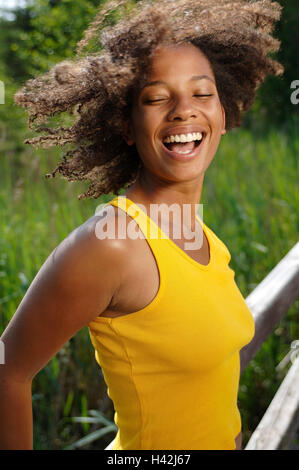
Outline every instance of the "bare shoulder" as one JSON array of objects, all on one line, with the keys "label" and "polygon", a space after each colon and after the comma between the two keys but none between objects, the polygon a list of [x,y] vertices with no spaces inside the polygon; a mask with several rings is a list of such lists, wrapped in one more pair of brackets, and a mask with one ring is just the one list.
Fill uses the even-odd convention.
[{"label": "bare shoulder", "polygon": [[[128,247],[127,238],[117,238],[118,225],[121,221],[116,207],[108,206],[99,213],[92,216],[81,225],[72,231],[57,247],[52,254],[60,257],[69,256],[73,259],[78,255],[82,261],[87,260],[89,256],[95,260],[99,256],[103,262],[111,260],[111,256],[116,261],[121,261],[123,255],[127,253]],[[114,226],[117,230],[111,230]]]},{"label": "bare shoulder", "polygon": [[128,257],[126,240],[119,240],[111,238],[100,239],[96,236],[96,232],[107,220],[101,220],[101,216],[96,215],[91,217],[81,225],[73,230],[49,255],[35,276],[16,311],[0,338],[4,341],[6,355],[5,372],[21,381],[32,379],[38,372],[75,333],[87,325],[107,309],[114,294],[119,288],[125,277],[126,261]]},{"label": "bare shoulder", "polygon": [[[50,254],[38,273],[39,278],[44,274],[47,278],[54,277],[66,288],[68,281],[75,285],[90,283],[93,284],[93,278],[99,281],[105,281],[106,286],[109,287],[109,279],[113,284],[113,273],[118,272],[125,252],[125,245],[122,241],[111,238],[99,238],[98,234],[106,222],[99,216],[92,216],[81,225],[77,227],[62,240]],[[117,285],[117,278],[114,283]]]},{"label": "bare shoulder", "polygon": [[[105,310],[114,295],[119,289],[126,278],[126,271],[130,257],[130,245],[127,237],[119,238],[116,236],[120,219],[120,215],[116,207],[110,206],[98,214],[91,217],[85,222],[70,233],[55,249],[46,261],[50,264],[49,275],[52,268],[57,281],[67,289],[69,283],[72,288],[76,288],[80,291],[90,290],[95,295],[101,295],[101,301],[98,305],[100,310]],[[115,227],[115,231],[111,228]],[[121,220],[124,221],[122,216]]]},{"label": "bare shoulder", "polygon": [[116,250],[122,251],[130,257],[131,251],[136,246],[132,242],[136,240],[136,237],[130,238],[128,228],[129,224],[133,223],[138,231],[138,226],[134,219],[132,219],[124,210],[112,205],[107,205],[98,213],[90,218],[82,227],[85,231],[93,233],[98,240],[105,240],[105,244],[101,246],[106,246]]}]

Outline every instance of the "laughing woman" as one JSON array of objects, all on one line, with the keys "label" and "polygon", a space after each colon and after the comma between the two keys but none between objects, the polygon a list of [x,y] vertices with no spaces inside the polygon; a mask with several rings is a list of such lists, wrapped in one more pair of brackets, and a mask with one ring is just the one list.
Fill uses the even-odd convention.
[{"label": "laughing woman", "polygon": [[[27,142],[46,146],[70,144],[74,145],[50,176],[54,177],[57,172],[71,181],[90,180],[89,188],[79,199],[112,193],[116,196],[97,213],[69,234],[48,257],[36,276],[1,338],[5,344],[6,362],[0,371],[1,449],[33,449],[31,384],[34,377],[76,332],[88,326],[96,358],[102,370],[115,410],[114,420],[119,430],[110,448],[117,450],[241,449],[241,419],[237,404],[240,369],[239,351],[254,337],[254,320],[235,282],[228,248],[204,222],[198,213],[205,173],[214,158],[222,137],[228,130],[240,126],[242,112],[252,107],[257,89],[268,75],[282,73],[283,67],[267,55],[278,50],[280,42],[271,36],[275,23],[280,18],[281,8],[278,2],[233,0],[140,1],[132,9],[132,2],[111,2],[98,14],[79,44],[76,59],[58,64],[43,76],[29,81],[15,96],[16,103],[28,109],[30,126],[34,123],[46,133]],[[68,111],[76,117],[71,127],[48,128],[43,125],[49,117]],[[123,16],[117,25],[103,27],[105,15],[115,7],[122,8]],[[112,221],[115,226],[115,236],[99,236]],[[119,228],[124,225],[127,237],[117,236]],[[83,53],[91,44],[99,50]],[[165,234],[169,211],[173,217]],[[173,229],[179,227],[180,236],[173,236]]]}]

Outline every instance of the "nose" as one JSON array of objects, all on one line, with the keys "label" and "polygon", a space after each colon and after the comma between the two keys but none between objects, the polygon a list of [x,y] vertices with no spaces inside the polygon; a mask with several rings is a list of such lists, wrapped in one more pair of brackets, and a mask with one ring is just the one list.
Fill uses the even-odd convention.
[{"label": "nose", "polygon": [[184,120],[184,121],[189,119],[192,117],[196,118],[198,114],[198,113],[194,108],[194,104],[192,104],[190,97],[179,97],[181,98],[177,98],[175,103],[171,111],[169,112],[168,117],[169,120]]}]

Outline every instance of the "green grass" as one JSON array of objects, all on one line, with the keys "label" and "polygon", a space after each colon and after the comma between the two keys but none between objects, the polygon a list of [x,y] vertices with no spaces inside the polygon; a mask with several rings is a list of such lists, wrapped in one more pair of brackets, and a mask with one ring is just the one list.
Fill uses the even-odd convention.
[{"label": "green grass", "polygon": [[[262,136],[257,136],[244,129],[229,133],[222,140],[219,150],[206,174],[201,203],[205,204],[203,214],[205,222],[227,245],[232,255],[230,266],[235,270],[237,283],[244,297],[252,291],[287,253],[298,240],[299,216],[298,166],[299,138],[291,127],[287,132],[269,131]],[[0,325],[3,330],[16,310],[32,280],[51,251],[75,228],[93,215],[97,205],[110,199],[114,195],[107,195],[101,199],[78,201],[77,196],[87,189],[87,183],[71,183],[59,178],[45,180],[44,175],[56,166],[59,154],[57,150],[35,150],[27,149],[17,154],[7,144],[6,151],[1,154],[0,191]],[[108,419],[113,420],[113,404],[104,400],[106,388],[101,372],[94,358],[94,353],[86,327],[69,341],[36,377],[33,382],[34,440],[35,449],[62,449],[99,428],[86,421],[73,423],[71,417],[88,416],[88,410],[94,409],[103,410]],[[283,377],[277,374],[275,367],[289,350],[292,340],[299,339],[299,305],[297,301],[257,354],[241,377],[239,395],[239,403],[243,424],[243,445],[245,445],[273,397]],[[112,433],[85,447],[103,449],[113,437]]]}]

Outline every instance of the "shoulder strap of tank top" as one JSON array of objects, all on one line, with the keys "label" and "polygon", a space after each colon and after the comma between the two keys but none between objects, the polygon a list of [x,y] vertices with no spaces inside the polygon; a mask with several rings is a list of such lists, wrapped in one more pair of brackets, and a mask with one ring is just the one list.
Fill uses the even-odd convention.
[{"label": "shoulder strap of tank top", "polygon": [[156,223],[148,216],[144,210],[143,210],[136,204],[125,196],[117,196],[109,202],[104,205],[113,205],[120,208],[133,218],[139,226],[144,234],[146,238],[153,239],[163,239],[168,238]]}]

